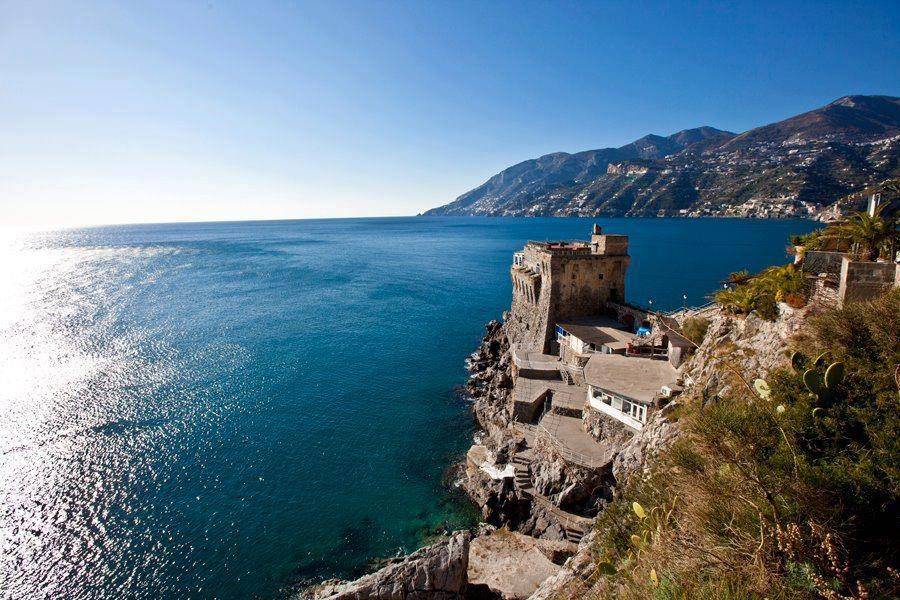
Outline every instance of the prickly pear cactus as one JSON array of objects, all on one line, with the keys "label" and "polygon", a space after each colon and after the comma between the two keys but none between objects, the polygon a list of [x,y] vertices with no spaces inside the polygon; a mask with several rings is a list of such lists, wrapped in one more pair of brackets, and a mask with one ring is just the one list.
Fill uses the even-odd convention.
[{"label": "prickly pear cactus", "polygon": [[844,364],[840,362],[836,362],[831,364],[825,372],[824,377],[824,383],[826,388],[832,391],[843,381],[844,373]]},{"label": "prickly pear cactus", "polygon": [[[834,362],[823,372],[821,368],[815,367],[806,371],[803,376],[803,381],[809,391],[817,397],[820,402],[826,402],[832,399],[834,392],[843,380],[844,376],[844,364],[841,362]],[[817,363],[825,354],[816,359]]]},{"label": "prickly pear cactus", "polygon": [[804,372],[803,379],[804,383],[810,392],[818,396],[822,394],[824,390],[821,374],[814,369],[809,369]]}]

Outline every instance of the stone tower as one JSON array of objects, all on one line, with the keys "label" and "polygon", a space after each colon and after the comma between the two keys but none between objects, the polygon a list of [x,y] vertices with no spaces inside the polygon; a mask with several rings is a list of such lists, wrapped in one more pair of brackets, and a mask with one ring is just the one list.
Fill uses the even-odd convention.
[{"label": "stone tower", "polygon": [[511,310],[506,319],[509,341],[523,350],[549,351],[550,343],[554,338],[555,325],[559,320],[603,314],[607,301],[622,302],[625,297],[625,276],[630,261],[627,236],[604,234],[598,225],[594,225],[590,242],[528,242],[521,252],[515,253],[511,270],[513,297]]}]

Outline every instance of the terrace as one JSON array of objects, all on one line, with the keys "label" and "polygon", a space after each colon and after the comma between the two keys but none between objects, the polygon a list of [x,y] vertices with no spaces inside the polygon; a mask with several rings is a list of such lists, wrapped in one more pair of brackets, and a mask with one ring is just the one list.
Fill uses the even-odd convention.
[{"label": "terrace", "polygon": [[584,370],[585,378],[588,388],[588,402],[591,407],[619,421],[636,430],[640,430],[647,421],[648,411],[680,389],[677,384],[678,375],[676,369],[669,362],[643,358],[631,358],[615,354],[596,354],[592,355]]}]

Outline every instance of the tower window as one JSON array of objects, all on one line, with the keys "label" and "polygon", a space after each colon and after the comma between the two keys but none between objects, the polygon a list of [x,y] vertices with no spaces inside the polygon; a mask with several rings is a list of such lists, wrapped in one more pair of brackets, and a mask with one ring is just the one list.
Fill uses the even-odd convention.
[{"label": "tower window", "polygon": [[599,275],[599,280],[603,280],[604,279],[604,275],[605,274],[601,273]]}]

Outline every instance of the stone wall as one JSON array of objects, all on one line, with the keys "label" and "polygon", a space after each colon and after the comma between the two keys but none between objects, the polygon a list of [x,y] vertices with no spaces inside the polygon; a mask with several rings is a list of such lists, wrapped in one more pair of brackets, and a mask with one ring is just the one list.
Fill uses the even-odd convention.
[{"label": "stone wall", "polygon": [[627,236],[598,236],[608,254],[589,253],[586,248],[575,251],[548,249],[536,244],[528,244],[523,251],[522,264],[511,267],[513,286],[513,299],[506,326],[510,343],[524,350],[550,351],[551,343],[555,338],[554,323],[566,319],[601,314],[609,300],[620,301],[625,298],[625,277],[630,258],[627,254]]},{"label": "stone wall", "polygon": [[842,260],[838,293],[842,303],[870,299],[889,290],[896,285],[898,269],[894,263],[884,263],[864,261],[855,261],[845,256]]}]

